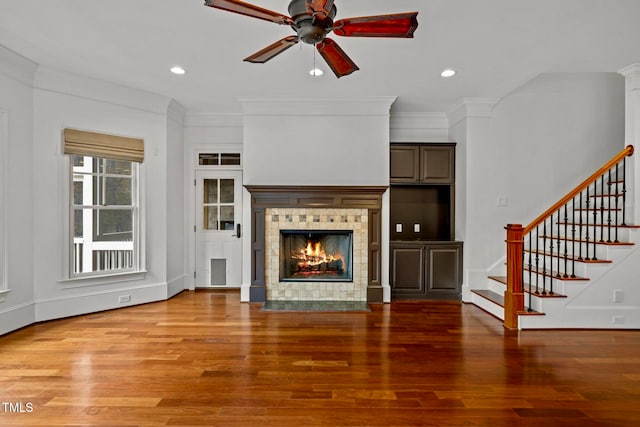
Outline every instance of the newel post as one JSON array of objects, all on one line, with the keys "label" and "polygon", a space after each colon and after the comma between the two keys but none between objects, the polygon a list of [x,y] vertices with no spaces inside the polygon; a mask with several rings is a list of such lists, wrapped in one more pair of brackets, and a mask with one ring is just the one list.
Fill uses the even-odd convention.
[{"label": "newel post", "polygon": [[522,282],[523,254],[524,243],[523,240],[523,226],[520,224],[508,224],[505,228],[507,232],[506,245],[507,243],[507,255],[506,259],[507,265],[507,288],[504,295],[504,326],[511,329],[518,329],[518,311],[524,311],[524,298]]}]

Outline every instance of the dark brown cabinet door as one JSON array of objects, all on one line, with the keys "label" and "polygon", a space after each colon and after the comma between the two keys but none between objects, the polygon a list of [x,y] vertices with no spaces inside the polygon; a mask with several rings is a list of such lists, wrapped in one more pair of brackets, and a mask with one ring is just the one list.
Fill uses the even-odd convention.
[{"label": "dark brown cabinet door", "polygon": [[462,256],[462,245],[459,241],[450,244],[434,245],[428,245],[426,252],[426,263],[427,267],[426,280],[426,292],[431,298],[452,299],[459,299],[461,294]]},{"label": "dark brown cabinet door", "polygon": [[419,182],[430,184],[453,184],[455,179],[455,171],[454,166],[455,162],[454,153],[454,147],[450,145],[441,144],[443,145],[426,145],[420,146],[420,171]]},{"label": "dark brown cabinet door", "polygon": [[462,256],[463,246],[462,242],[454,241],[450,242],[391,242],[391,282],[392,298],[397,299],[428,299],[459,300],[461,295],[462,273]]},{"label": "dark brown cabinet door", "polygon": [[394,296],[424,294],[425,290],[424,269],[424,248],[420,246],[415,247],[405,246],[396,246],[391,248],[391,258],[392,268],[391,286]]},{"label": "dark brown cabinet door", "polygon": [[417,183],[419,178],[419,163],[420,159],[419,146],[411,146],[399,145],[397,146],[392,146],[390,152],[390,181],[400,183]]}]

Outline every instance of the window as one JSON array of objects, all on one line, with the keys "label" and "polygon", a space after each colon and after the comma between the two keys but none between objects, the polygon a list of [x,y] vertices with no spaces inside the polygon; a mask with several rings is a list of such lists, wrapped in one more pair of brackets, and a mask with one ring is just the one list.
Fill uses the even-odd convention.
[{"label": "window", "polygon": [[70,155],[70,228],[70,251],[69,277],[99,276],[127,272],[135,272],[140,270],[140,250],[138,176],[139,163],[144,159],[144,145],[141,139],[130,138],[66,129],[64,129],[64,153]]},{"label": "window", "polygon": [[198,164],[201,166],[238,166],[241,164],[241,160],[240,153],[224,152],[220,153],[198,153]]},{"label": "window", "polygon": [[133,271],[138,269],[137,233],[138,225],[137,186],[137,163],[129,161],[74,155],[72,157],[71,208],[72,254],[71,271],[74,276],[88,274]]}]

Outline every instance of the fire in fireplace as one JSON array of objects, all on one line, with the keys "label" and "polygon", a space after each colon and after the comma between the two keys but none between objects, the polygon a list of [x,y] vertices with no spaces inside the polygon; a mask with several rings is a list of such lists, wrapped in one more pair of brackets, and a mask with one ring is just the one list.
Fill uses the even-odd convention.
[{"label": "fire in fireplace", "polygon": [[340,281],[349,282],[353,281],[352,267],[353,237],[353,230],[280,230],[280,281]]}]

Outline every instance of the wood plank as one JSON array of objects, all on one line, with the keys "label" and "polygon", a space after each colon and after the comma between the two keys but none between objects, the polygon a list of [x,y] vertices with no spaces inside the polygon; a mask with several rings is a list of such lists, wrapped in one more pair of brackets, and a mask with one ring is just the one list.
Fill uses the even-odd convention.
[{"label": "wood plank", "polygon": [[0,401],[15,405],[30,403],[31,412],[17,412],[0,405],[0,425],[193,426],[248,426],[449,425],[637,425],[640,421],[640,330],[510,331],[476,306],[448,301],[407,301],[371,305],[371,312],[267,312],[258,304],[240,303],[238,292],[218,291],[183,292],[171,300],[38,324],[0,337]]}]

